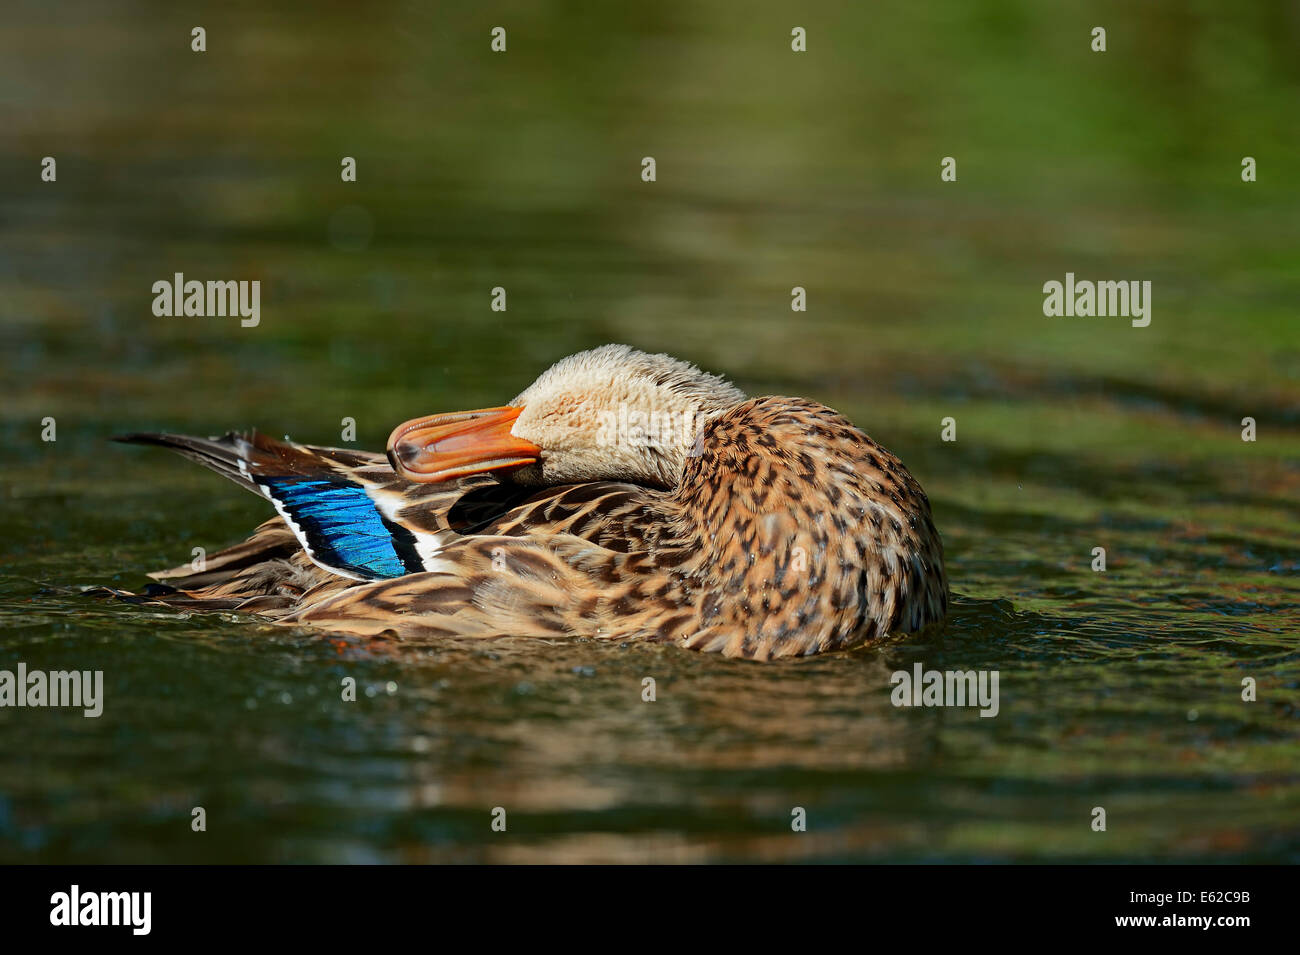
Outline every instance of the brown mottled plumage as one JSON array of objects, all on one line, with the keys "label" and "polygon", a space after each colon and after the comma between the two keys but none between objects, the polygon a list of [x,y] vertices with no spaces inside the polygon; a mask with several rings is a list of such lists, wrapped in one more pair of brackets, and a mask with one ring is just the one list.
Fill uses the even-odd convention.
[{"label": "brown mottled plumage", "polygon": [[[675,360],[608,346],[564,361],[504,409],[416,420],[395,430],[389,449],[397,473],[380,456],[230,437],[213,443],[161,435],[135,439],[172,445],[200,460],[216,445],[237,463],[241,484],[292,462],[295,477],[317,473],[366,490],[389,524],[415,535],[416,570],[362,581],[322,565],[323,548],[296,513],[266,522],[247,541],[211,557],[202,574],[179,568],[156,575],[176,589],[148,596],[161,602],[257,612],[281,622],[358,635],[387,635],[411,641],[500,636],[663,641],[694,649],[760,660],[837,650],[921,628],[944,617],[948,600],[941,545],[924,491],[899,460],[834,410],[804,398],[745,398],[728,384]],[[597,415],[626,400],[696,416],[693,443],[655,442],[652,449],[624,440],[615,451],[589,438]],[[501,479],[467,471],[477,460],[502,469]],[[548,487],[547,482],[577,476],[594,479]],[[630,463],[633,454],[657,460]]]}]

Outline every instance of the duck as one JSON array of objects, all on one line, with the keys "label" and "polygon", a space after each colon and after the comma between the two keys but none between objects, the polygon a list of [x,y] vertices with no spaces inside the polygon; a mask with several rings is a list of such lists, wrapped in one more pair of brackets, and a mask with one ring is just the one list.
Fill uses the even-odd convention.
[{"label": "duck", "polygon": [[621,345],[607,345],[563,358],[504,406],[423,416],[396,426],[383,453],[293,443],[253,431],[206,438],[169,433],[129,433],[114,440],[169,448],[268,499],[276,513],[243,541],[203,559],[149,575],[156,581],[140,592],[112,591],[119,598],[198,611],[235,611],[280,624],[358,637],[419,643],[497,637],[660,643],[759,662],[839,651],[919,632],[944,620],[949,600],[942,545],[925,491],[900,460],[837,411],[808,398],[746,395],[732,383],[682,360]]}]

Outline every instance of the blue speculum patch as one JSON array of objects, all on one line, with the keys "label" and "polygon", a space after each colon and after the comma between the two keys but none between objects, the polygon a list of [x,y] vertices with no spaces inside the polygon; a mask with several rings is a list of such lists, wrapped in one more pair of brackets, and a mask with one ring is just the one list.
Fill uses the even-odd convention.
[{"label": "blue speculum patch", "polygon": [[313,554],[320,563],[370,579],[392,578],[424,569],[414,551],[414,535],[384,518],[363,487],[346,481],[259,477],[256,481],[293,517]]}]

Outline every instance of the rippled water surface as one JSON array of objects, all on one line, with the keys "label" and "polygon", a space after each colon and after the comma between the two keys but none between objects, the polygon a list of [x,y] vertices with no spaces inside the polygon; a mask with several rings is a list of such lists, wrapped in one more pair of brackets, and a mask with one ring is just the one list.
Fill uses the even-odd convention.
[{"label": "rippled water surface", "polygon": [[[1281,4],[1108,6],[1110,52],[1091,54],[1087,6],[948,2],[885,9],[821,3],[800,11],[810,50],[789,52],[790,9],[765,3],[740,16],[721,3],[446,12],[415,3],[323,6],[308,18],[241,3],[207,13],[208,53],[188,51],[192,15],[169,8],[17,5],[0,37],[0,366],[4,382],[0,540],[0,666],[104,671],[104,714],[0,708],[0,861],[1300,861],[1300,235],[1299,20]],[[659,647],[505,641],[415,650],[82,597],[88,585],[141,586],[145,573],[235,541],[268,515],[266,503],[172,455],[107,443],[114,432],[162,429],[208,434],[243,426],[338,445],[342,418],[356,419],[358,447],[380,448],[393,425],[416,414],[504,403],[557,357],[612,340],[671,352],[733,377],[747,392],[808,395],[839,408],[902,458],[930,493],[957,599],[943,632],[870,650],[763,666]],[[262,323],[152,316],[151,284],[174,274],[262,281]],[[1152,323],[1043,317],[1041,285],[1065,276],[1153,281]],[[1000,713],[893,707],[889,675],[914,666],[1000,671]],[[490,54],[488,29],[508,27],[508,53]],[[957,156],[958,182],[939,182],[939,159]],[[358,158],[358,182],[339,181],[340,156]],[[1240,182],[1241,156],[1258,158],[1258,182]],[[791,287],[808,289],[808,312],[790,312]],[[640,181],[641,157],[657,157],[657,182]],[[494,286],[509,290],[507,312],[488,308]],[[57,157],[57,182],[38,179],[45,155]],[[208,832],[190,831],[194,806],[207,809]],[[340,680],[352,676],[359,699],[341,703]],[[807,810],[807,832],[791,832],[792,808]],[[507,810],[508,831],[490,830],[492,808]],[[940,440],[942,418],[955,418],[957,441]],[[41,442],[43,418],[56,419],[57,441]],[[1096,806],[1107,809],[1107,832],[1089,827]]]}]

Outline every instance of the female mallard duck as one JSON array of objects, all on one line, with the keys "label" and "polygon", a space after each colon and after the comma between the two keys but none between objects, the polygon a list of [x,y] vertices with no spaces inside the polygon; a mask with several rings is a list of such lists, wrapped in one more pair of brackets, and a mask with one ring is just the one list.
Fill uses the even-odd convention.
[{"label": "female mallard duck", "polygon": [[257,435],[201,439],[169,434],[133,434],[118,440],[168,446],[267,497],[279,512],[242,543],[210,557],[199,572],[188,565],[158,573],[143,598],[178,606],[255,612],[287,624],[318,626],[335,632],[426,640],[454,636],[587,637],[622,641],[644,639],[753,659],[815,654],[919,629],[944,617],[948,600],[941,545],[924,491],[898,459],[835,411],[805,398],[747,398],[732,384],[672,358],[612,345],[564,358],[506,407],[422,417],[400,425],[389,438],[388,455],[292,444]]}]

